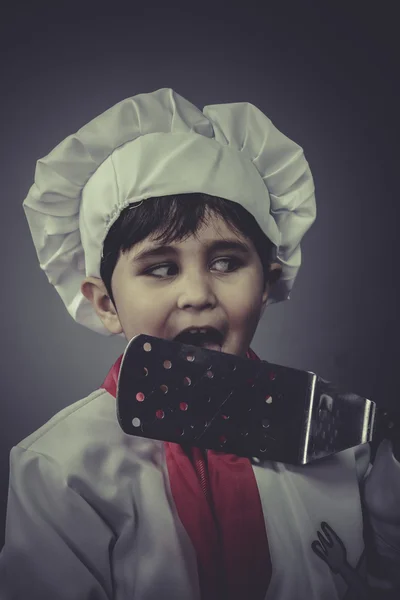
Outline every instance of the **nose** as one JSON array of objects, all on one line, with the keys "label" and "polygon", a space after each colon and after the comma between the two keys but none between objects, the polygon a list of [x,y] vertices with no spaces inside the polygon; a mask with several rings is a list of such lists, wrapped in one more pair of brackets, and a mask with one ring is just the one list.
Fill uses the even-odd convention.
[{"label": "nose", "polygon": [[217,299],[211,281],[207,274],[201,274],[197,271],[195,271],[190,274],[186,274],[186,276],[181,278],[179,285],[177,304],[178,308],[182,309],[193,308],[198,310],[200,309],[213,308],[217,303]]}]

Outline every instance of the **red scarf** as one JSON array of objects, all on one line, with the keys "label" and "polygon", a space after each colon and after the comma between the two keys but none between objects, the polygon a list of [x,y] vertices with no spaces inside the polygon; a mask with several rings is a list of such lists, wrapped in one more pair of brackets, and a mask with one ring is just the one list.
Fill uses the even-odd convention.
[{"label": "red scarf", "polygon": [[[207,463],[200,449],[191,447],[192,457],[188,455],[180,445],[164,441],[167,465],[172,493],[179,516],[196,550],[202,600],[242,600],[246,598],[253,600],[264,600],[271,579],[272,567],[262,508],[255,476],[249,459],[211,450],[206,451]],[[111,369],[101,387],[115,397],[122,354]],[[253,360],[260,360],[250,348],[246,357]]]}]

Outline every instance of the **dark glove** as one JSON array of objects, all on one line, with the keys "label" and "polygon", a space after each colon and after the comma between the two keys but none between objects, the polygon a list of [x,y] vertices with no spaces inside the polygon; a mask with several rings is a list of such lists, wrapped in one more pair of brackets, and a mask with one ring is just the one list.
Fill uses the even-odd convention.
[{"label": "dark glove", "polygon": [[400,463],[400,417],[399,413],[384,412],[385,422],[385,427],[386,437],[391,441],[392,445],[392,451],[395,458]]},{"label": "dark glove", "polygon": [[392,445],[392,451],[394,456],[396,460],[400,463],[400,440],[398,435],[397,434],[396,439],[391,439]]}]

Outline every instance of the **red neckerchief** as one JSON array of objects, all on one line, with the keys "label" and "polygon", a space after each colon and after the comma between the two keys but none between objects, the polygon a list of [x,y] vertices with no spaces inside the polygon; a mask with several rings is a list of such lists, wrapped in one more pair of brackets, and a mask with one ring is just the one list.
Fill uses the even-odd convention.
[{"label": "red neckerchief", "polygon": [[[179,444],[164,442],[167,465],[172,493],[179,516],[196,550],[202,600],[242,600],[247,597],[253,600],[264,600],[272,574],[272,568],[263,512],[255,476],[249,459],[207,449],[207,463],[199,448],[191,448],[192,454],[191,458]],[[115,397],[122,354],[114,364],[101,387]],[[253,360],[260,360],[250,348],[246,357]]]}]

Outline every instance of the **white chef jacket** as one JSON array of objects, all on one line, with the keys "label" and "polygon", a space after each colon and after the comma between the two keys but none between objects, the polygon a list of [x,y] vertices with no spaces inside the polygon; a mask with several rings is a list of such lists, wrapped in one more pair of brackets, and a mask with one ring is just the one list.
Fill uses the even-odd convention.
[{"label": "white chef jacket", "polygon": [[[11,449],[10,474],[5,544],[0,555],[0,600],[201,600],[196,550],[181,520],[171,491],[164,442],[127,435],[121,429],[117,420],[115,399],[106,389],[98,389],[85,398],[63,409],[35,432]],[[400,464],[393,456],[390,442],[382,441],[373,466],[369,465],[369,444],[364,444],[306,466],[294,466],[272,461],[251,462],[260,497],[272,565],[272,573],[264,600],[340,600],[360,599],[367,580],[381,591],[378,598],[385,598],[384,590],[393,590],[400,580]],[[372,526],[373,541],[381,558],[382,570],[378,577],[366,576],[361,498],[366,502],[368,521]],[[313,548],[318,542],[331,566]]]}]

